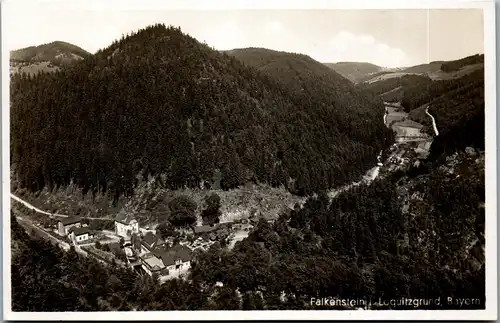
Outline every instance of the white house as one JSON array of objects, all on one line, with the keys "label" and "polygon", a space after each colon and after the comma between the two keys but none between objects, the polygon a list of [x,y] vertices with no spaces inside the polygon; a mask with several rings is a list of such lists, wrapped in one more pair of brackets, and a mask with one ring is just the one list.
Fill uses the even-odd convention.
[{"label": "white house", "polygon": [[58,221],[58,232],[60,236],[66,236],[69,234],[69,230],[74,227],[80,228],[82,226],[81,223],[81,219],[78,217],[68,217],[62,219]]},{"label": "white house", "polygon": [[156,272],[161,276],[165,274],[168,269],[168,275],[176,271],[186,270],[190,268],[192,256],[192,251],[187,247],[180,245],[176,245],[170,248],[162,247],[157,248],[153,252],[145,254],[141,256],[142,268],[150,275]]},{"label": "white house", "polygon": [[161,274],[165,272],[165,267],[162,261],[152,253],[145,253],[147,254],[143,254],[140,258],[142,266],[142,267],[147,274],[151,276],[154,274],[152,273],[156,273],[159,275],[163,275]]},{"label": "white house", "polygon": [[135,219],[133,215],[119,214],[115,220],[115,233],[120,236],[126,238],[130,238],[131,235],[135,233],[135,234],[139,233],[139,224],[137,220]]},{"label": "white house", "polygon": [[155,251],[155,255],[161,259],[165,267],[171,272],[175,270],[184,270],[190,268],[190,264],[192,257],[192,250],[185,246],[180,245],[176,245],[168,249],[164,248],[160,248]]},{"label": "white house", "polygon": [[93,238],[94,236],[88,227],[80,228],[76,227],[72,227],[69,231],[69,235],[68,236],[75,244],[87,241]]}]

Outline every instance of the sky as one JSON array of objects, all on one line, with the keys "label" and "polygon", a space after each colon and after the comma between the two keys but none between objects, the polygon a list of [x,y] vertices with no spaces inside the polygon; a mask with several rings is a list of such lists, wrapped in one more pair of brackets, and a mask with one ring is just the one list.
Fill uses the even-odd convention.
[{"label": "sky", "polygon": [[17,49],[58,40],[72,43],[92,53],[111,44],[113,40],[145,26],[158,22],[181,27],[182,31],[219,50],[250,47],[259,47],[306,54],[321,62],[356,61],[368,62],[387,67],[398,67],[415,65],[438,60],[452,60],[483,52],[483,15],[481,9],[439,9],[353,10],[192,10],[122,10],[118,7],[101,9],[80,7],[40,1],[26,5],[26,1],[13,1],[10,6],[5,22],[8,49]]}]

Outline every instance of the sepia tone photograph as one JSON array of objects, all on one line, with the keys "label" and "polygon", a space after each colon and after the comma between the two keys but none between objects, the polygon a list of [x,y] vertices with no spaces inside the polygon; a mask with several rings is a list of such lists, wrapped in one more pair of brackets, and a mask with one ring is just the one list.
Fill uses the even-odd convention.
[{"label": "sepia tone photograph", "polygon": [[7,318],[29,318],[29,313],[45,313],[44,318],[92,319],[92,312],[117,314],[108,318],[141,320],[161,311],[179,311],[194,318],[209,319],[203,311],[240,319],[265,318],[273,311],[310,317],[365,317],[432,318],[434,312],[447,317],[496,318],[496,140],[495,89],[494,27],[487,6],[400,8],[177,8],[99,5],[94,2],[21,0],[3,4],[2,30],[5,80],[3,114],[9,137],[4,139],[4,194],[11,205],[4,207],[4,289]]}]

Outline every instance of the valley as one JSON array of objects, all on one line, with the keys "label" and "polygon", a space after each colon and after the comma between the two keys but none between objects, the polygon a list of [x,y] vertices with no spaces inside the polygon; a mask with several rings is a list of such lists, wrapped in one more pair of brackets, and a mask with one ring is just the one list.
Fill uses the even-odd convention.
[{"label": "valley", "polygon": [[[476,55],[453,61],[438,61],[410,67],[387,69],[364,62],[322,64],[306,55],[253,47],[219,51],[172,26],[154,24],[127,35],[92,54],[85,54],[75,45],[59,42],[25,48],[13,54],[25,62],[47,62],[54,58],[77,58],[41,73],[11,73],[11,210],[13,299],[17,310],[46,311],[263,310],[312,310],[311,296],[357,299],[437,298],[446,295],[479,299],[470,309],[484,308],[485,291],[484,72],[483,55]],[[377,307],[337,305],[334,309],[397,309],[383,302]],[[423,309],[455,309],[451,303],[442,307],[434,305]]]}]

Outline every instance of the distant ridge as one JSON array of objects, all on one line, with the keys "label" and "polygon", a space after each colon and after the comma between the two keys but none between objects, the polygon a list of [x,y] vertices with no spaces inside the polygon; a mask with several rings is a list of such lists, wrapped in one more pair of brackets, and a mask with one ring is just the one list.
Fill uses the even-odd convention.
[{"label": "distant ridge", "polygon": [[384,69],[383,67],[373,64],[365,62],[339,62],[335,63],[324,63],[324,64],[352,82],[355,83],[359,82],[366,78],[366,76],[375,73],[383,71]]},{"label": "distant ridge", "polygon": [[62,41],[55,41],[50,43],[18,49],[10,52],[10,74],[25,73],[30,75],[34,75],[40,72],[56,72],[61,66],[71,64],[74,62],[79,61],[91,56],[91,54],[78,46]]},{"label": "distant ridge", "polygon": [[75,45],[62,41],[53,41],[53,42],[35,46],[31,46],[11,51],[10,55],[10,59],[14,61],[33,62],[49,61],[56,64],[59,63],[64,63],[70,61],[83,59],[91,55],[89,52]]}]

